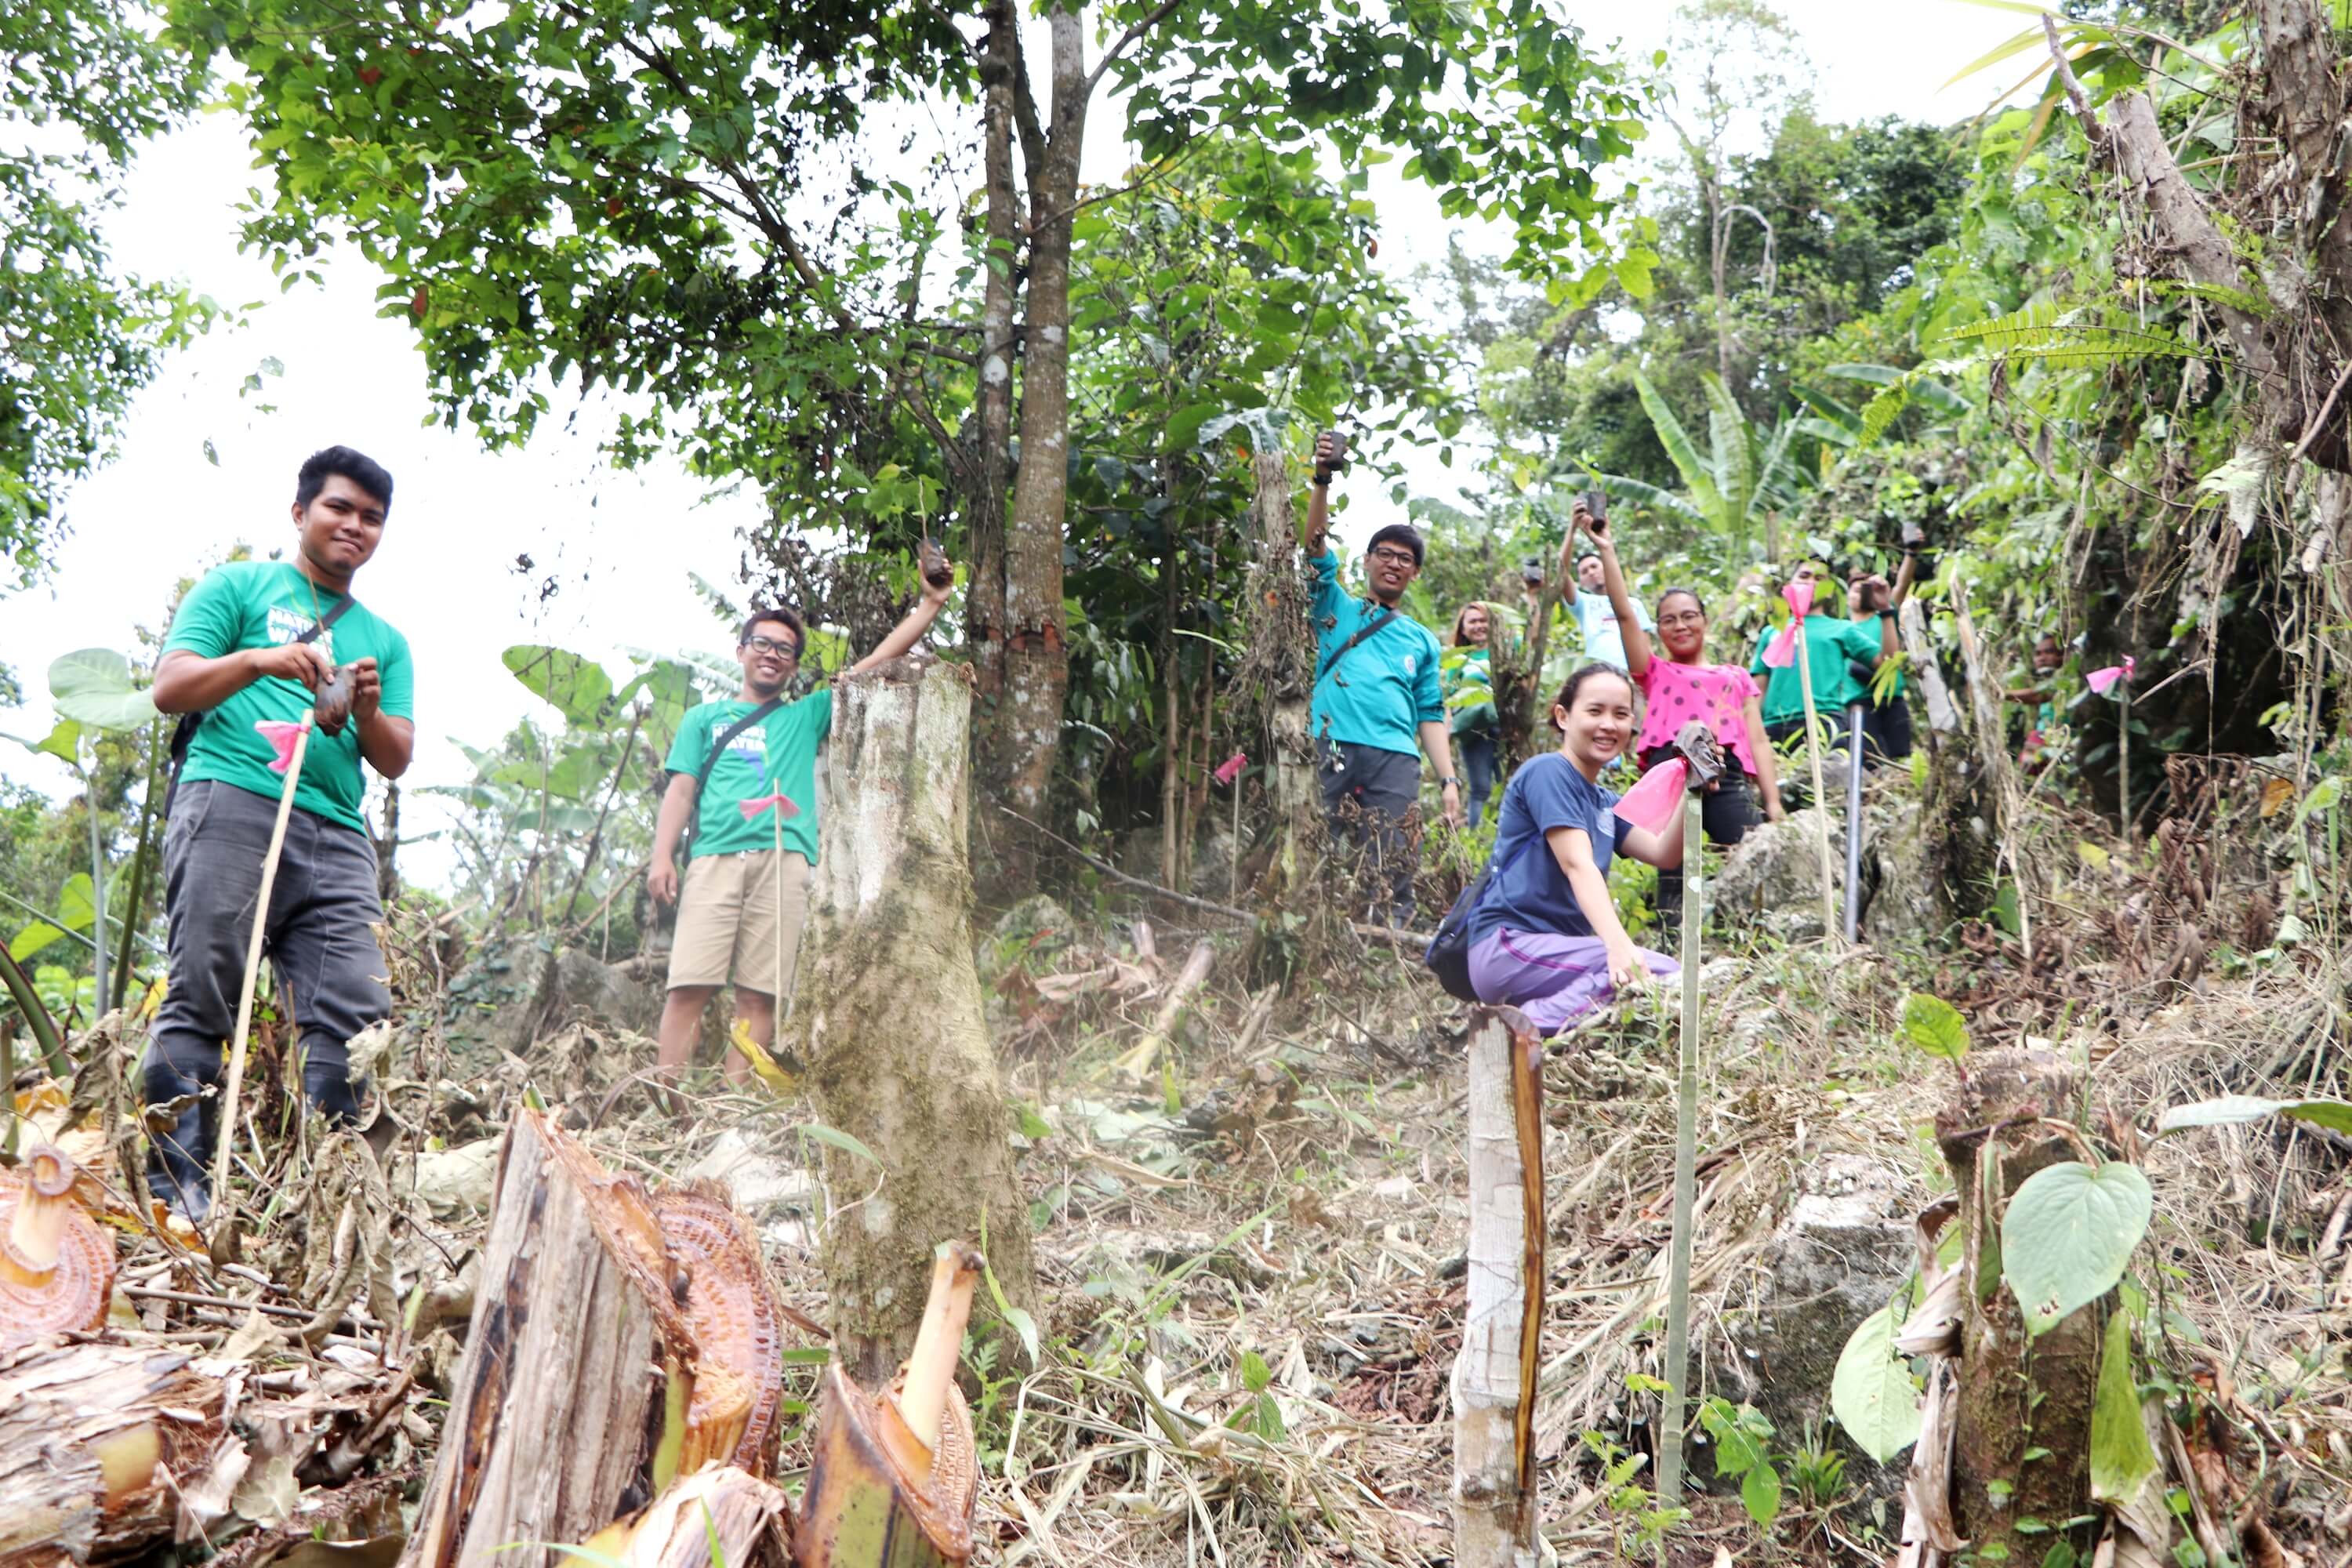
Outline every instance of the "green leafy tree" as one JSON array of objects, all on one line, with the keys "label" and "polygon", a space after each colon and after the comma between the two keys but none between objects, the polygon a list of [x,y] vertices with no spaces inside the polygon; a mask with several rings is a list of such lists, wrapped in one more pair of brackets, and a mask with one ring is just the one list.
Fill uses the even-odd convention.
[{"label": "green leafy tree", "polygon": [[197,104],[205,75],[203,58],[157,40],[140,8],[114,0],[26,0],[0,9],[0,552],[8,561],[0,585],[29,583],[49,569],[65,526],[64,497],[69,487],[113,456],[132,397],[157,374],[168,352],[210,326],[220,313],[211,302],[172,284],[120,276],[113,269],[100,224],[138,144],[177,122]]},{"label": "green leafy tree", "polygon": [[[170,15],[184,37],[223,39],[247,75],[229,89],[278,179],[247,236],[292,272],[321,237],[346,237],[387,273],[385,309],[415,322],[444,416],[496,442],[527,439],[562,380],[628,395],[614,451],[625,463],[668,447],[710,476],[743,476],[766,487],[780,516],[831,526],[864,477],[894,461],[935,476],[954,497],[971,568],[964,629],[981,683],[982,788],[1028,815],[1043,810],[1060,741],[1070,662],[1063,575],[1070,477],[1073,249],[1080,214],[1114,193],[1082,190],[1077,171],[1093,107],[1106,88],[1122,90],[1148,184],[1227,131],[1284,148],[1327,132],[1348,165],[1393,147],[1454,216],[1487,212],[1514,223],[1520,268],[1552,273],[1575,245],[1601,249],[1602,169],[1630,148],[1638,101],[1550,11],[1526,0],[1333,12],[1319,5],[1130,0],[1048,8],[1046,58],[1032,62],[1011,0],[990,0],[976,18],[892,1],[783,10],[612,0],[438,18],[389,6],[358,14],[315,0],[178,0]],[[913,102],[976,110],[982,191],[961,229],[940,219],[940,202],[880,172],[857,134],[868,119]],[[791,553],[789,529],[759,542],[772,560]],[[1650,258],[1637,248],[1620,266],[1636,285]],[[906,543],[919,521],[901,515],[885,532]],[[1314,314],[1301,299],[1287,307],[1295,329]]]}]

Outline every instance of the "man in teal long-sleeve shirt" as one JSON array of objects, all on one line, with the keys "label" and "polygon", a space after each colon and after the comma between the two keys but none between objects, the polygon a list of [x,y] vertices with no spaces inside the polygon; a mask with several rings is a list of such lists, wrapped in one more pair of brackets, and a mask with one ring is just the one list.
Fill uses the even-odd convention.
[{"label": "man in teal long-sleeve shirt", "polygon": [[1323,800],[1335,826],[1370,847],[1372,861],[1391,891],[1390,910],[1370,911],[1401,926],[1411,923],[1416,857],[1402,823],[1419,800],[1420,764],[1415,747],[1427,753],[1440,781],[1446,817],[1459,826],[1464,809],[1440,691],[1438,641],[1431,631],[1402,613],[1398,601],[1422,568],[1425,547],[1418,531],[1404,524],[1391,524],[1375,532],[1366,552],[1369,597],[1353,597],[1339,582],[1339,557],[1328,542],[1328,489],[1334,457],[1329,437],[1318,437],[1303,547],[1316,577],[1309,616],[1318,646],[1309,723],[1318,743]]}]

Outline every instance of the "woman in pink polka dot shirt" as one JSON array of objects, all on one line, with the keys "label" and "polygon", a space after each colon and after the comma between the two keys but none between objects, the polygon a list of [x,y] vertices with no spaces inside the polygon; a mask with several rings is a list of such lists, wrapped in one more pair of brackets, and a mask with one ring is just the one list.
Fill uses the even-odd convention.
[{"label": "woman in pink polka dot shirt", "polygon": [[[1735,845],[1761,819],[1780,820],[1785,814],[1779,792],[1774,752],[1764,733],[1759,687],[1744,666],[1706,662],[1706,612],[1696,590],[1676,586],[1663,593],[1655,608],[1656,633],[1664,657],[1655,655],[1633,605],[1606,522],[1594,520],[1580,502],[1573,510],[1574,526],[1589,536],[1602,563],[1605,587],[1623,634],[1627,673],[1644,700],[1644,717],[1633,755],[1643,772],[1671,758],[1674,736],[1693,718],[1707,722],[1732,764],[1702,802],[1702,821],[1708,842]],[[1683,880],[1679,868],[1660,872],[1656,907],[1669,941],[1678,930]]]}]

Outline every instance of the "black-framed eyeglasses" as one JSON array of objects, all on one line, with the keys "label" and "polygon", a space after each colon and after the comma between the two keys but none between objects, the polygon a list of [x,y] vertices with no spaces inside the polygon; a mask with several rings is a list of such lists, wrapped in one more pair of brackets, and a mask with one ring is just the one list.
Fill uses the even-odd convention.
[{"label": "black-framed eyeglasses", "polygon": [[1369,553],[1373,560],[1393,565],[1418,566],[1418,560],[1410,551],[1382,546],[1372,549]]},{"label": "black-framed eyeglasses", "polygon": [[755,635],[746,639],[744,646],[756,653],[776,655],[797,660],[800,651],[799,647],[789,639],[772,638],[762,635]]}]

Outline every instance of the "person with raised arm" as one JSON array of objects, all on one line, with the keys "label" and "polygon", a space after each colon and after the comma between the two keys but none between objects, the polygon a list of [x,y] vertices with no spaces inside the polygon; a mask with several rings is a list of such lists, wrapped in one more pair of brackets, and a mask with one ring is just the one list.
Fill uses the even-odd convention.
[{"label": "person with raised arm", "polygon": [[1434,634],[1402,611],[1399,600],[1422,570],[1426,546],[1419,531],[1407,523],[1391,523],[1373,532],[1365,552],[1368,595],[1355,598],[1339,584],[1339,558],[1328,541],[1329,484],[1341,457],[1332,432],[1318,437],[1302,549],[1315,573],[1309,620],[1318,645],[1309,722],[1318,745],[1322,800],[1335,829],[1364,847],[1389,891],[1386,906],[1370,910],[1373,921],[1411,924],[1418,847],[1404,826],[1420,799],[1420,751],[1425,752],[1439,780],[1444,816],[1457,826],[1464,823],[1463,795],[1454,763],[1441,690],[1441,650]]},{"label": "person with raised arm", "polygon": [[1626,675],[1610,665],[1586,664],[1568,678],[1550,709],[1550,722],[1562,737],[1559,750],[1529,759],[1512,777],[1502,796],[1490,879],[1468,921],[1469,979],[1481,1002],[1517,1006],[1548,1037],[1569,1027],[1617,993],[1680,973],[1674,958],[1634,945],[1617,914],[1608,879],[1609,864],[1619,852],[1664,869],[1682,865],[1684,813],[1677,809],[1661,832],[1635,827],[1614,814],[1619,796],[1598,783],[1603,769],[1630,745],[1634,732],[1633,690]]},{"label": "person with raised arm", "polygon": [[[1737,845],[1761,820],[1783,817],[1773,748],[1766,738],[1759,688],[1748,671],[1738,664],[1710,663],[1705,655],[1708,621],[1705,603],[1695,588],[1671,587],[1658,598],[1654,624],[1664,658],[1653,651],[1650,634],[1637,618],[1611,528],[1578,503],[1571,522],[1591,540],[1622,635],[1627,673],[1644,700],[1643,720],[1633,755],[1637,768],[1645,773],[1675,757],[1673,742],[1684,724],[1696,718],[1709,726],[1730,763],[1702,798],[1702,824],[1709,843]],[[1670,935],[1678,931],[1684,879],[1679,866],[1660,871],[1656,905],[1662,926]]]},{"label": "person with raised arm", "polygon": [[1868,701],[1868,674],[1897,656],[1898,647],[1891,587],[1882,576],[1866,576],[1853,586],[1865,619],[1850,621],[1820,591],[1832,582],[1815,563],[1800,563],[1791,575],[1790,587],[1804,586],[1813,591],[1812,605],[1801,622],[1769,630],[1748,667],[1751,675],[1769,676],[1761,705],[1765,734],[1774,745],[1802,732],[1806,718],[1802,671],[1795,657],[1781,664],[1772,656],[1780,639],[1802,634],[1805,659],[1810,665],[1815,712],[1828,720],[1833,731],[1832,747],[1843,747],[1848,741],[1842,716],[1853,700]]}]

